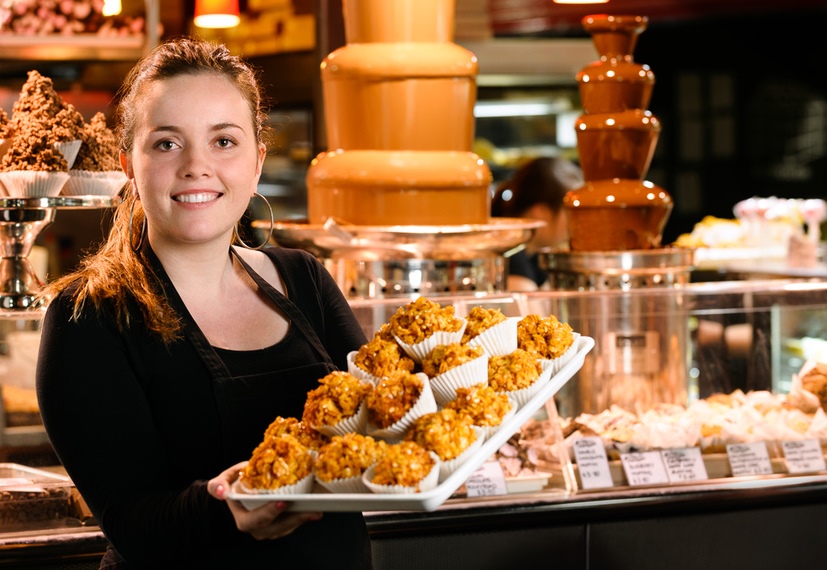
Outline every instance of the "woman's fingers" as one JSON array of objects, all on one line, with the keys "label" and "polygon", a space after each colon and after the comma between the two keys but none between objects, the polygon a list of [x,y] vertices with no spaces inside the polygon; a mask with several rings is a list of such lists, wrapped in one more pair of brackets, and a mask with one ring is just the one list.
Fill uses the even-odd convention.
[{"label": "woman's fingers", "polygon": [[247,462],[243,461],[227,469],[214,478],[208,481],[207,488],[209,494],[217,499],[224,500],[232,485],[238,477],[241,470],[246,466]]},{"label": "woman's fingers", "polygon": [[320,513],[283,513],[265,527],[251,531],[251,535],[255,538],[260,540],[267,539],[275,539],[282,538],[289,535],[299,527],[308,522],[319,520],[323,514]]},{"label": "woman's fingers", "polygon": [[248,533],[258,540],[277,539],[288,535],[295,531],[298,527],[308,522],[319,520],[323,514],[316,512],[286,513],[287,503],[283,501],[269,501],[254,509],[248,510],[240,502],[226,499],[232,485],[247,462],[237,464],[227,469],[217,476],[208,481],[207,488],[210,495],[218,500],[225,500],[236,522],[236,526],[240,531]]},{"label": "woman's fingers", "polygon": [[306,512],[300,513],[284,512],[288,504],[282,501],[270,502],[260,507],[248,511],[240,504],[234,501],[227,501],[236,519],[239,530],[246,532],[258,540],[273,539],[281,538],[292,533],[300,526],[308,522],[319,520],[323,514],[315,512]]}]

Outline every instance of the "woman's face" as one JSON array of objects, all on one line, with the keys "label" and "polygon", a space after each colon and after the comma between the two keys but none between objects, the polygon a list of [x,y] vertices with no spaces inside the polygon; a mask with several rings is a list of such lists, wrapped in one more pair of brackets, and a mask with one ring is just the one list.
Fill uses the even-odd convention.
[{"label": "woman's face", "polygon": [[148,236],[154,247],[185,244],[192,245],[218,240],[228,243],[235,224],[240,219],[257,187],[265,152],[264,147],[256,141],[253,121],[247,101],[229,80],[214,74],[201,74],[194,76],[185,75],[152,83],[139,101],[133,151],[121,159],[128,176],[133,182],[146,214]]}]

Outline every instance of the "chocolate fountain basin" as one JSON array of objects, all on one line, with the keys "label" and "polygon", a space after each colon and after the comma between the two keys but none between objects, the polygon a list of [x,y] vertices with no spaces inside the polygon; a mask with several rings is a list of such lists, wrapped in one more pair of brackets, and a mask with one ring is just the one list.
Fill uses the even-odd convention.
[{"label": "chocolate fountain basin", "polygon": [[[325,224],[310,224],[299,222],[277,222],[274,227],[272,239],[280,246],[306,250],[321,260],[332,274],[347,298],[377,298],[402,295],[471,292],[497,293],[505,290],[505,255],[525,245],[544,222],[518,218],[491,218],[487,224],[364,226],[340,223],[331,217]],[[253,221],[254,228],[264,231],[269,229],[269,221]]]}]

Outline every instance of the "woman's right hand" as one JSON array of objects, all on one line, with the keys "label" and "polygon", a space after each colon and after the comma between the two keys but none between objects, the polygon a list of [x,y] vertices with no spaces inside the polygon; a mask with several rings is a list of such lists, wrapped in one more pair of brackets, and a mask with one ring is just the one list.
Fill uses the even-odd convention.
[{"label": "woman's right hand", "polygon": [[226,502],[235,520],[237,528],[259,540],[276,539],[289,535],[300,526],[308,522],[319,520],[323,516],[320,512],[284,513],[288,503],[284,501],[270,501],[250,511],[237,501],[227,499],[227,495],[231,486],[236,480],[247,462],[241,462],[226,470],[208,482],[207,488],[210,495],[215,498]]}]

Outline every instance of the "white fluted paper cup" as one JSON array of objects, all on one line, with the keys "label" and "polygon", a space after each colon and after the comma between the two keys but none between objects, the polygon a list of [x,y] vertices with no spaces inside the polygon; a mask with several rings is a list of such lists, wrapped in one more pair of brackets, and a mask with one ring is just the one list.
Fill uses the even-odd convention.
[{"label": "white fluted paper cup", "polygon": [[425,359],[436,346],[441,345],[446,345],[461,342],[465,329],[467,325],[467,321],[463,317],[461,327],[456,332],[442,331],[436,331],[419,343],[413,344],[406,343],[394,334],[395,339],[409,357],[419,364]]},{"label": "white fluted paper cup", "polygon": [[483,352],[483,355],[453,368],[432,378],[430,382],[437,404],[443,406],[452,400],[456,398],[456,389],[462,387],[470,387],[475,385],[488,383],[488,355]]},{"label": "white fluted paper cup", "polygon": [[68,169],[71,169],[77,157],[77,156],[83,140],[77,140],[56,142],[52,145],[58,150],[59,150],[68,164]]},{"label": "white fluted paper cup", "polygon": [[127,182],[127,176],[121,171],[114,171],[102,172],[78,170],[69,170],[69,178],[61,192],[62,195],[71,196],[83,196],[87,195],[102,196],[116,196]]},{"label": "white fluted paper cup", "polygon": [[510,317],[505,320],[490,327],[468,341],[468,346],[480,346],[491,356],[500,356],[509,354],[515,350],[518,346],[517,325],[521,317]]},{"label": "white fluted paper cup", "polygon": [[518,408],[522,408],[525,404],[533,398],[548,381],[550,379],[550,375],[543,379],[542,373],[532,384],[524,388],[518,390],[502,391],[498,393],[504,393],[516,403]]},{"label": "white fluted paper cup", "polygon": [[552,359],[540,359],[541,365],[543,369],[543,375],[547,376],[546,380],[558,373],[567,363],[571,361],[576,352],[576,346],[581,333],[574,332],[572,333],[573,339],[572,343],[566,351],[559,357]]},{"label": "white fluted paper cup", "polygon": [[363,482],[362,473],[351,477],[341,478],[337,478],[327,481],[320,479],[316,476],[316,483],[332,493],[338,494],[343,493],[369,493],[370,491]]},{"label": "white fluted paper cup", "polygon": [[355,358],[359,351],[352,351],[347,354],[347,364],[348,372],[363,382],[376,386],[381,379],[360,367],[355,363]]},{"label": "white fluted paper cup", "polygon": [[423,373],[416,373],[423,381],[423,389],[419,397],[416,402],[406,414],[395,423],[385,428],[381,428],[374,426],[368,421],[366,429],[367,435],[383,440],[390,444],[397,443],[402,440],[413,424],[418,418],[426,414],[436,412],[438,408],[428,377]]},{"label": "white fluted paper cup", "polygon": [[344,435],[348,433],[354,433],[365,434],[367,419],[367,408],[363,399],[354,415],[345,418],[336,424],[330,425],[310,426],[314,429],[329,437],[337,435]]},{"label": "white fluted paper cup", "polygon": [[255,489],[247,487],[243,482],[239,482],[239,487],[242,492],[247,494],[264,495],[278,495],[301,494],[312,493],[315,477],[311,470],[311,473],[301,479],[294,484],[281,486],[274,489]]},{"label": "white fluted paper cup", "polygon": [[439,481],[440,469],[441,462],[438,456],[433,452],[429,452],[434,461],[434,464],[430,472],[421,480],[417,486],[391,485],[381,485],[372,482],[375,470],[375,465],[367,469],[363,475],[363,483],[372,493],[383,494],[414,494],[431,490],[436,487]]},{"label": "white fluted paper cup", "polygon": [[13,170],[15,171],[0,172],[0,180],[5,188],[7,193],[11,197],[51,197],[59,195],[69,176],[68,172],[55,171]]}]

